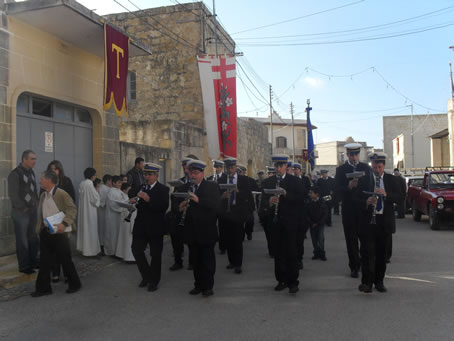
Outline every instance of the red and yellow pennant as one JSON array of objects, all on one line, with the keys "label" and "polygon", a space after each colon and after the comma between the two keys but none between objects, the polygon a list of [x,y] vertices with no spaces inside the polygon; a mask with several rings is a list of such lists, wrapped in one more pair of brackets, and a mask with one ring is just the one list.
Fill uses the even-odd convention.
[{"label": "red and yellow pennant", "polygon": [[104,110],[108,110],[113,105],[118,116],[121,116],[124,112],[127,118],[128,116],[127,97],[127,87],[128,65],[129,56],[128,52],[129,42],[129,38],[125,35],[104,23],[105,59],[104,106]]}]

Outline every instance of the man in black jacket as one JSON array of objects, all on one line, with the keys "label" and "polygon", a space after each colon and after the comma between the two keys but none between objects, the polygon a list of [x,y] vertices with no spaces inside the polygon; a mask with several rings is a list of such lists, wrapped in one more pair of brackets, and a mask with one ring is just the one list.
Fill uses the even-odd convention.
[{"label": "man in black jacket", "polygon": [[[333,178],[328,176],[328,171],[326,170],[321,170],[320,173],[321,173],[321,177],[317,180],[316,186],[319,188],[320,192],[320,197],[325,197],[330,195],[333,196],[335,182]],[[330,200],[325,200],[327,210],[326,225],[331,227],[332,223],[331,215],[332,203],[332,199]]]},{"label": "man in black jacket", "polygon": [[[171,209],[168,215],[168,221],[169,231],[174,258],[174,264],[168,269],[171,271],[182,270],[183,266],[184,244],[182,227],[180,225],[183,216],[179,210],[179,205],[184,199],[172,196],[171,197]],[[174,188],[174,192],[187,192],[190,184],[190,172],[187,164],[193,158],[187,157],[182,160],[182,165],[184,176],[178,179],[188,186],[182,186]],[[192,261],[190,251],[188,253],[188,270],[192,270]]]},{"label": "man in black jacket", "polygon": [[[298,230],[302,200],[304,193],[303,184],[293,175],[286,174],[288,159],[287,155],[272,155],[272,160],[274,163],[277,171],[276,175],[270,177],[263,182],[262,200],[261,205],[267,207],[267,218],[271,233],[271,242],[273,246],[274,259],[275,263],[275,275],[278,285],[274,288],[277,292],[289,287],[289,293],[295,293],[299,290],[298,287],[299,283],[298,278],[299,274],[298,257]],[[278,189],[282,188],[284,193],[280,195],[276,195],[266,194],[266,190]]]},{"label": "man in black jacket", "polygon": [[199,160],[191,160],[188,164],[193,182],[193,188],[190,200],[181,202],[180,207],[182,213],[187,205],[187,209],[184,224],[184,238],[191,250],[195,283],[193,288],[189,293],[194,296],[201,293],[206,297],[213,295],[214,277],[216,266],[214,247],[218,238],[218,234],[216,226],[217,214],[217,210],[220,194],[220,190],[217,182],[204,180],[204,171],[206,164]]},{"label": "man in black jacket", "polygon": [[227,176],[225,172],[223,172],[224,168],[224,162],[221,160],[212,160],[213,167],[214,171],[214,174],[206,178],[210,181],[215,181],[219,183],[219,181],[223,181]]},{"label": "man in black jacket", "polygon": [[[148,291],[157,291],[161,276],[161,266],[163,243],[163,236],[166,230],[165,215],[167,209],[169,205],[169,188],[158,182],[160,166],[153,163],[147,163],[144,165],[145,183],[138,193],[139,200],[137,204],[137,214],[134,225],[133,230],[132,252],[142,277],[139,287],[143,287],[148,286]],[[149,264],[144,252],[148,244],[150,248],[151,263]]]},{"label": "man in black jacket", "polygon": [[342,220],[346,242],[349,261],[349,266],[351,271],[350,276],[358,279],[360,266],[359,241],[359,235],[360,217],[361,209],[354,200],[354,194],[357,192],[358,178],[348,178],[347,174],[355,172],[365,172],[367,179],[370,175],[371,169],[367,164],[359,162],[360,152],[362,145],[357,143],[351,143],[345,145],[348,160],[336,169],[335,182],[335,191],[339,199],[342,203]]},{"label": "man in black jacket", "polygon": [[244,225],[249,212],[250,201],[253,201],[251,190],[249,188],[249,181],[247,177],[237,174],[237,158],[226,158],[224,160],[227,172],[227,178],[225,182],[219,182],[220,185],[225,184],[236,185],[236,189],[229,191],[224,191],[220,202],[219,213],[219,220],[220,230],[224,231],[229,264],[227,265],[227,269],[233,269],[236,274],[242,273],[243,251]]},{"label": "man in black jacket", "polygon": [[127,177],[127,182],[131,187],[131,188],[128,193],[128,197],[132,198],[136,197],[138,192],[139,192],[143,185],[145,181],[144,176],[144,159],[138,156],[135,160],[135,164],[133,168],[128,171],[126,175]]},{"label": "man in black jacket", "polygon": [[[371,155],[373,174],[368,178],[364,177],[359,180],[358,187],[361,190],[356,193],[361,209],[361,225],[360,229],[361,247],[361,260],[362,274],[361,283],[359,290],[366,293],[372,292],[372,285],[374,284],[377,291],[382,292],[386,292],[387,290],[383,282],[386,270],[386,242],[388,237],[395,228],[394,204],[400,200],[402,195],[393,175],[384,173],[386,154],[377,152]],[[377,195],[371,195],[371,193],[377,193]]]},{"label": "man in black jacket", "polygon": [[[253,200],[249,200],[248,210],[248,214],[244,226],[244,234],[243,241],[246,236],[248,240],[252,240],[252,235],[254,224],[254,212],[256,209],[256,203],[257,201],[253,194]],[[238,174],[244,176],[248,177],[249,188],[251,192],[259,193],[260,190],[256,181],[252,178],[247,175],[247,169],[244,165],[238,164]]]},{"label": "man in black jacket", "polygon": [[16,239],[16,251],[19,267],[19,271],[28,274],[34,273],[34,268],[39,265],[39,240],[35,229],[37,217],[38,195],[38,190],[33,169],[36,163],[37,158],[35,153],[30,150],[25,150],[22,154],[22,161],[8,176],[8,193],[12,206],[11,215],[14,226]]}]

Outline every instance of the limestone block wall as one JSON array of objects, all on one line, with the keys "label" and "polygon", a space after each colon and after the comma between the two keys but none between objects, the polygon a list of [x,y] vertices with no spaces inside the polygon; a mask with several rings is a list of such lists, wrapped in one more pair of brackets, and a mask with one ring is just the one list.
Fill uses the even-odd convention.
[{"label": "limestone block wall", "polygon": [[11,106],[7,104],[9,64],[9,43],[8,24],[7,17],[5,13],[5,4],[1,0],[0,3],[0,39],[0,256],[7,255],[13,253],[15,249],[14,238],[14,231],[12,222],[10,218],[11,206],[8,196],[7,183],[7,178],[13,162],[12,151],[12,142],[15,137],[15,133],[13,132]]},{"label": "limestone block wall", "polygon": [[265,170],[266,166],[271,164],[271,145],[268,141],[268,128],[260,122],[253,120],[255,119],[242,118],[238,118],[237,123],[238,149],[237,147],[238,161],[248,167],[248,175],[255,178],[258,170]]}]

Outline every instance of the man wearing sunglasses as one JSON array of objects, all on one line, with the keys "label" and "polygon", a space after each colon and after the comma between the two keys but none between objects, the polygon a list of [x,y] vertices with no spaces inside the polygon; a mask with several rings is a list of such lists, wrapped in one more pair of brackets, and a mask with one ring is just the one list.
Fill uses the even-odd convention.
[{"label": "man wearing sunglasses", "polygon": [[370,176],[371,168],[366,164],[359,161],[360,157],[360,152],[362,145],[358,143],[350,143],[345,145],[346,153],[348,157],[347,161],[336,169],[335,182],[335,192],[337,196],[342,203],[342,220],[346,242],[349,261],[349,266],[351,271],[350,276],[353,278],[358,278],[358,274],[360,267],[359,238],[360,216],[361,208],[358,202],[354,200],[355,194],[358,190],[357,188],[359,177],[350,178],[348,174],[356,172],[365,172],[365,176]]}]

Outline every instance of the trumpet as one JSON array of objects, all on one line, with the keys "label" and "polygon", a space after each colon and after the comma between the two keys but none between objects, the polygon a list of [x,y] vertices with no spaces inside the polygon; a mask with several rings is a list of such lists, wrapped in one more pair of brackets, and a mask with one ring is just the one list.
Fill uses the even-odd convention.
[{"label": "trumpet", "polygon": [[194,182],[191,180],[190,182],[191,184],[187,192],[176,192],[172,193],[173,196],[179,198],[183,198],[185,202],[186,200],[186,205],[184,208],[180,221],[177,225],[183,227],[186,216],[187,210],[189,206],[189,203],[193,193],[194,193]]},{"label": "trumpet", "polygon": [[[225,184],[219,184],[219,186],[221,189],[227,191],[225,192],[230,194],[229,195],[233,192],[234,194],[237,189],[237,185],[236,184],[232,184],[229,183]],[[227,207],[227,212],[230,212],[231,210],[231,206],[230,197],[228,198]],[[234,201],[235,199],[235,193],[234,195]],[[229,177],[228,180],[230,179]]]},{"label": "trumpet", "polygon": [[[371,219],[370,224],[376,224],[376,208],[377,204],[373,204],[372,206],[373,206],[372,216]],[[378,199],[380,197],[384,197],[384,195],[380,193],[375,192],[363,191],[363,193],[367,195],[374,196]]]}]

